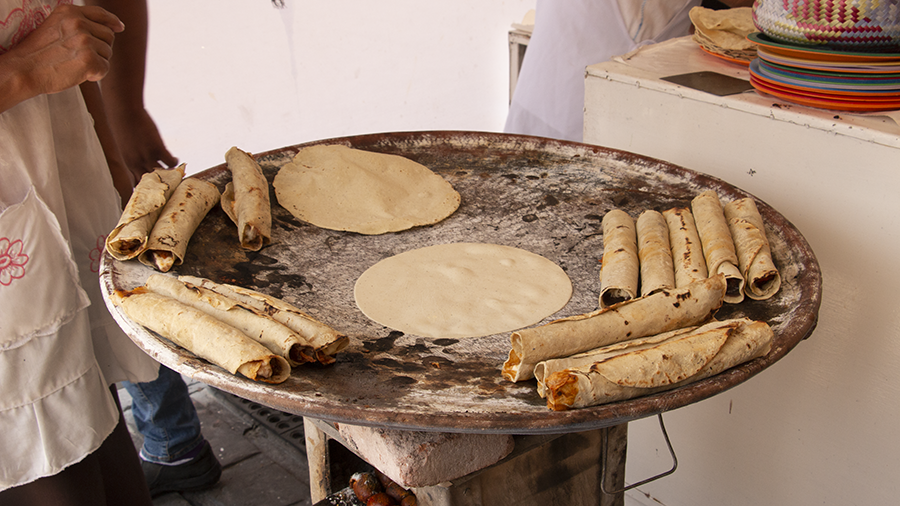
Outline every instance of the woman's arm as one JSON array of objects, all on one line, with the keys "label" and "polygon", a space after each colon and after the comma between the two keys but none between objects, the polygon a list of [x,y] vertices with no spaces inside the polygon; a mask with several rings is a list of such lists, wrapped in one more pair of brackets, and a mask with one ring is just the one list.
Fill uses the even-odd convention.
[{"label": "woman's arm", "polygon": [[114,13],[124,22],[128,29],[116,37],[115,50],[110,62],[109,71],[100,84],[110,125],[122,154],[123,159],[136,178],[159,167],[175,167],[179,161],[167,149],[152,118],[146,110],[143,98],[147,43],[148,17],[146,0],[87,0],[86,3],[100,6]]},{"label": "woman's arm", "polygon": [[124,162],[106,116],[103,98],[98,84],[94,82],[85,82],[80,85],[81,90],[88,110],[94,119],[94,127],[105,155],[113,181],[114,185],[122,200],[122,206],[126,203],[130,197],[136,180]]}]

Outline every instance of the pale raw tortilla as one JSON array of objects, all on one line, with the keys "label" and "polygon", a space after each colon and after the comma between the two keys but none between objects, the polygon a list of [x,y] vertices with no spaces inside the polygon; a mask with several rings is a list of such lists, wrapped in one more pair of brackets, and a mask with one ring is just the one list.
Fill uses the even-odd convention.
[{"label": "pale raw tortilla", "polygon": [[246,250],[258,251],[271,240],[271,206],[269,198],[269,187],[261,168],[251,155],[233,146],[225,154],[227,166],[232,174],[232,181],[227,184],[221,199],[222,208],[237,226],[240,245]]},{"label": "pale raw tortilla", "polygon": [[764,300],[770,298],[779,290],[781,281],[780,274],[773,261],[770,247],[765,231],[764,224],[754,201],[750,197],[727,203],[724,208],[725,216],[734,241],[739,260],[739,266],[745,280],[744,290],[748,297],[755,300]]},{"label": "pale raw tortilla", "polygon": [[341,145],[319,145],[302,149],[292,160],[280,169],[273,182],[278,202],[297,218],[322,228],[349,231],[372,235],[405,230],[413,227],[437,223],[453,213],[460,205],[460,196],[447,181],[424,166],[404,157],[352,149]]},{"label": "pale raw tortilla", "polygon": [[538,322],[565,306],[572,294],[571,281],[561,268],[546,258],[517,248],[492,244],[468,243],[452,243],[417,249],[384,259],[368,269],[358,279],[355,288],[356,302],[363,313],[371,319],[388,327],[405,333],[426,337],[460,338],[484,336],[518,329]]},{"label": "pale raw tortilla", "polygon": [[107,237],[106,242],[106,249],[115,258],[119,260],[129,260],[138,256],[146,249],[149,235],[163,208],[183,178],[186,166],[182,164],[174,169],[159,169],[143,175],[140,181],[135,187],[131,196],[125,207],[117,225]]},{"label": "pale raw tortilla", "polygon": [[722,304],[726,284],[723,276],[717,275],[680,288],[665,290],[647,296],[634,299],[590,313],[557,320],[542,326],[525,329],[512,333],[509,356],[502,369],[502,376],[510,381],[516,382],[533,378],[535,365],[547,359],[565,357],[615,343],[648,336],[697,324],[711,318]]},{"label": "pale raw tortilla", "polygon": [[675,288],[675,283],[673,259],[670,246],[668,228],[665,218],[657,211],[649,210],[642,212],[636,223],[636,229],[638,241],[638,250],[640,269],[640,278],[641,296],[646,296],[661,290]]},{"label": "pale raw tortilla", "polygon": [[705,259],[703,255],[702,246],[693,216],[689,208],[674,208],[662,212],[666,219],[669,229],[669,236],[675,270],[675,287],[685,286],[708,277],[708,271]]},{"label": "pale raw tortilla", "polygon": [[692,209],[697,231],[701,241],[708,272],[712,274],[725,274],[727,286],[725,298],[726,303],[740,303],[744,297],[744,279],[738,267],[738,261],[732,236],[727,223],[721,203],[716,193],[711,190],[706,190],[692,200]]},{"label": "pale raw tortilla", "polygon": [[621,343],[626,346],[613,350],[607,347],[576,358],[579,363],[569,367],[562,361],[542,364],[542,385],[540,390],[547,399],[547,406],[554,410],[587,407],[641,396],[663,391],[704,379],[740,364],[765,355],[770,351],[774,334],[765,322],[738,319],[712,323],[687,332],[676,332],[654,342]]},{"label": "pale raw tortilla", "polygon": [[613,209],[605,214],[602,222],[603,230],[603,254],[601,268],[601,293],[599,299],[599,304],[601,308],[632,299],[638,294],[639,271],[639,263],[635,224],[633,219],[625,212],[617,209]]}]

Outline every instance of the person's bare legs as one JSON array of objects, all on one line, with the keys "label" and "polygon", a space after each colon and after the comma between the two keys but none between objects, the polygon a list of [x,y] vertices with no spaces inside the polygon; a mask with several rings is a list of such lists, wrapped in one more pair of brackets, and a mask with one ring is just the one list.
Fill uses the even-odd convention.
[{"label": "person's bare legs", "polygon": [[[119,409],[119,423],[97,450],[77,463],[52,476],[41,478],[31,483],[0,492],[0,506],[153,506],[139,461],[120,408]],[[111,390],[118,406],[118,397],[113,386]]]}]

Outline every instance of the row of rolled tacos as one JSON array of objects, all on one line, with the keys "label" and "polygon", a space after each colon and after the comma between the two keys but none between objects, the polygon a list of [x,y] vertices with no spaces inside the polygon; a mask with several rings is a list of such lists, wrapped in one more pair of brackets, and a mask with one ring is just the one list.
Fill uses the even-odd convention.
[{"label": "row of rolled tacos", "polygon": [[[208,279],[186,276],[179,278],[153,273],[144,285],[128,291],[118,291],[110,298],[129,318],[197,355],[235,374],[239,373],[253,380],[275,383],[286,381],[292,368],[308,362],[333,364],[335,355],[349,344],[348,338],[282,300],[238,286],[216,283]],[[183,262],[190,238],[209,211],[218,203],[237,227],[237,239],[241,248],[257,251],[271,241],[271,208],[268,183],[252,155],[233,146],[224,156],[232,177],[221,194],[213,183],[185,176],[184,165],[169,169],[160,169],[144,175],[136,186],[115,228],[106,238],[106,249],[115,258],[123,261],[135,259],[162,272],[167,272]]]},{"label": "row of rolled tacos", "polygon": [[560,410],[585,407],[647,395],[700,380],[768,353],[774,336],[769,324],[743,319],[716,321],[714,316],[723,303],[727,287],[725,275],[717,274],[680,288],[660,290],[648,295],[632,299],[585,314],[573,316],[512,333],[509,356],[502,368],[503,378],[515,382],[536,378],[538,395],[546,399],[549,409]]},{"label": "row of rolled tacos", "polygon": [[738,303],[745,297],[767,299],[780,288],[780,278],[772,260],[761,217],[752,199],[740,199],[722,206],[715,192],[709,191],[698,195],[687,208],[643,212],[636,221],[622,210],[611,210],[603,218],[604,253],[602,258],[600,308],[594,312],[573,316],[512,333],[510,353],[500,372],[505,379],[515,382],[536,378],[538,392],[552,410],[561,410],[592,406],[651,394],[701,380],[768,353],[774,336],[768,323],[741,319],[718,321],[713,317],[724,303]]},{"label": "row of rolled tacos", "polygon": [[312,362],[328,365],[335,362],[335,356],[350,343],[347,337],[288,303],[277,298],[238,286],[216,283],[208,279],[189,276],[175,277],[162,274],[151,274],[144,285],[131,290],[118,290],[110,298],[129,318],[200,357],[227,370],[233,374],[239,373],[252,380],[274,383],[285,382],[293,367]]},{"label": "row of rolled tacos", "polygon": [[782,279],[774,263],[761,216],[752,198],[734,200],[723,205],[714,191],[708,190],[695,197],[689,207],[645,211],[635,220],[622,210],[612,209],[603,218],[604,253],[602,258],[600,308],[661,290],[681,287],[716,274],[724,274],[727,283],[725,303],[740,303],[745,296],[757,300],[769,299],[778,291]]},{"label": "row of rolled tacos", "polygon": [[216,204],[220,204],[225,212],[237,226],[240,246],[245,249],[257,251],[271,241],[271,207],[269,197],[269,187],[261,168],[251,155],[233,146],[224,156],[232,178],[221,195],[214,184],[197,178],[185,177],[185,164],[171,169],[158,169],[142,176],[125,207],[118,223],[106,240],[106,249],[114,258],[124,261],[136,258],[141,262],[162,272],[167,272],[173,267],[182,263],[191,237],[205,216]]}]

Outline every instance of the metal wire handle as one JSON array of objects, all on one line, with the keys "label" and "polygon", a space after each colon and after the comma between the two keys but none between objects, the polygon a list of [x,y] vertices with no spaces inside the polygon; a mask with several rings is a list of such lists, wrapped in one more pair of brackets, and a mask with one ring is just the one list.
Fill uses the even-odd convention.
[{"label": "metal wire handle", "polygon": [[[676,471],[678,464],[677,458],[664,425],[662,413],[658,413],[659,424],[665,441],[673,461],[673,465],[671,469],[665,472],[617,490],[611,491],[607,491],[604,485],[605,480],[601,479],[600,484],[601,491],[607,495],[616,495],[659,479],[672,474]],[[606,477],[606,472],[607,459],[604,455],[601,465],[601,476]]]}]

